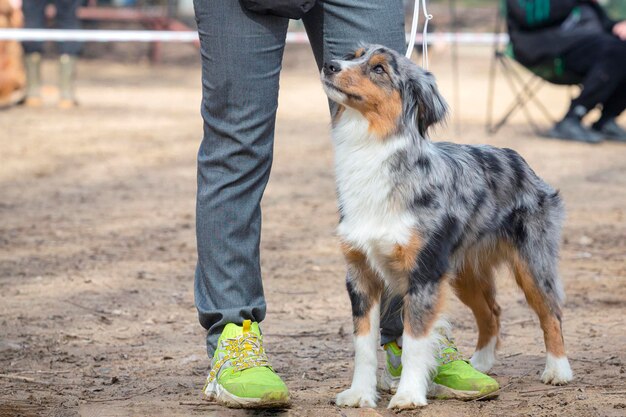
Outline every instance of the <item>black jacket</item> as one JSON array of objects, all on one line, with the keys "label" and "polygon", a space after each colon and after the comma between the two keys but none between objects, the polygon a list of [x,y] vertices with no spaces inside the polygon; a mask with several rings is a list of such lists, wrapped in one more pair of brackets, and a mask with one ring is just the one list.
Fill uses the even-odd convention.
[{"label": "black jacket", "polygon": [[616,22],[610,19],[599,4],[592,0],[507,0],[507,23],[510,37],[516,59],[521,63],[529,66],[534,65],[546,60],[559,57],[576,46],[579,41],[589,36],[612,36],[612,29]]}]

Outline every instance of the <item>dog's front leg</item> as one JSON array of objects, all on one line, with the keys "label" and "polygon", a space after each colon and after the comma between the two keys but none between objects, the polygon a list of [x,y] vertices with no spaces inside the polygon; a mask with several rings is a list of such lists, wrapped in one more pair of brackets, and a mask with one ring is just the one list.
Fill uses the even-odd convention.
[{"label": "dog's front leg", "polygon": [[354,334],[355,357],[354,370],[351,387],[337,395],[336,402],[337,406],[360,407],[375,407],[378,398],[376,386],[378,334],[379,330],[379,320],[374,318],[380,315],[379,303],[370,309],[369,314],[363,319],[369,321],[369,329],[366,334]]},{"label": "dog's front leg", "polygon": [[351,302],[354,325],[354,337],[355,357],[354,370],[351,388],[337,395],[336,402],[337,406],[360,407],[375,407],[378,398],[376,385],[377,359],[377,351],[379,340],[380,305],[381,287],[375,275],[365,264],[364,257],[359,263],[354,261],[349,264],[347,280],[347,287]]},{"label": "dog's front leg", "polygon": [[402,373],[396,394],[392,397],[388,408],[410,409],[427,405],[426,395],[432,378],[432,373],[437,365],[435,354],[437,340],[433,332],[434,324],[438,315],[442,300],[441,290],[439,283],[433,282],[421,285],[420,289],[406,295],[404,302],[404,327],[402,341]]}]

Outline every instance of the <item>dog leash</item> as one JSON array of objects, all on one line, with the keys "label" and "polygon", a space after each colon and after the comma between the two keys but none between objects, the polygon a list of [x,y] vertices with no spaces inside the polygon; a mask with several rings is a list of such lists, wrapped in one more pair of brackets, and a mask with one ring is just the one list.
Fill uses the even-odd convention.
[{"label": "dog leash", "polygon": [[414,7],[410,37],[408,48],[405,56],[410,59],[415,43],[419,19],[419,6],[421,1],[422,5],[422,9],[425,19],[423,30],[422,43],[422,66],[426,69],[428,69],[428,51],[427,30],[429,21],[434,17],[426,11],[426,0],[416,0],[414,2]]}]

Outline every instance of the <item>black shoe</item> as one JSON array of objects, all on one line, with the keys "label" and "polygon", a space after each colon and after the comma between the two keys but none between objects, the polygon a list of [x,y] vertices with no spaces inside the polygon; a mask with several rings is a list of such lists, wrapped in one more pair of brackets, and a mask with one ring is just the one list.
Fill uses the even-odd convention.
[{"label": "black shoe", "polygon": [[598,126],[597,123],[592,126],[592,131],[602,136],[604,139],[609,140],[621,142],[626,142],[626,131],[622,128],[616,123],[615,119],[610,119],[602,124],[601,126]]},{"label": "black shoe", "polygon": [[578,118],[566,117],[555,125],[551,130],[547,132],[547,136],[554,138],[568,140],[583,142],[592,144],[596,144],[602,142],[602,136],[584,127]]}]

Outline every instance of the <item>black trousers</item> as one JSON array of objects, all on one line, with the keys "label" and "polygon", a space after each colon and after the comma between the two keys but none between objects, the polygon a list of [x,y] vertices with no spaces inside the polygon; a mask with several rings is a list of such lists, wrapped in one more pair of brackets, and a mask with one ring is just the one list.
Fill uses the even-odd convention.
[{"label": "black trousers", "polygon": [[[46,5],[51,3],[55,5],[57,12],[56,11],[55,27],[59,29],[80,29],[80,23],[76,13],[82,0],[23,0],[23,11],[25,28],[34,29],[38,29],[45,28],[45,9]],[[79,42],[58,42],[58,52],[62,54],[78,55],[83,44]],[[22,43],[26,53],[43,52],[43,42],[26,41]]]},{"label": "black trousers", "polygon": [[591,35],[580,42],[572,49],[563,55],[564,69],[584,77],[581,94],[572,101],[571,110],[580,105],[590,110],[598,105],[602,105],[602,120],[616,117],[626,109],[626,42],[608,33]]}]

